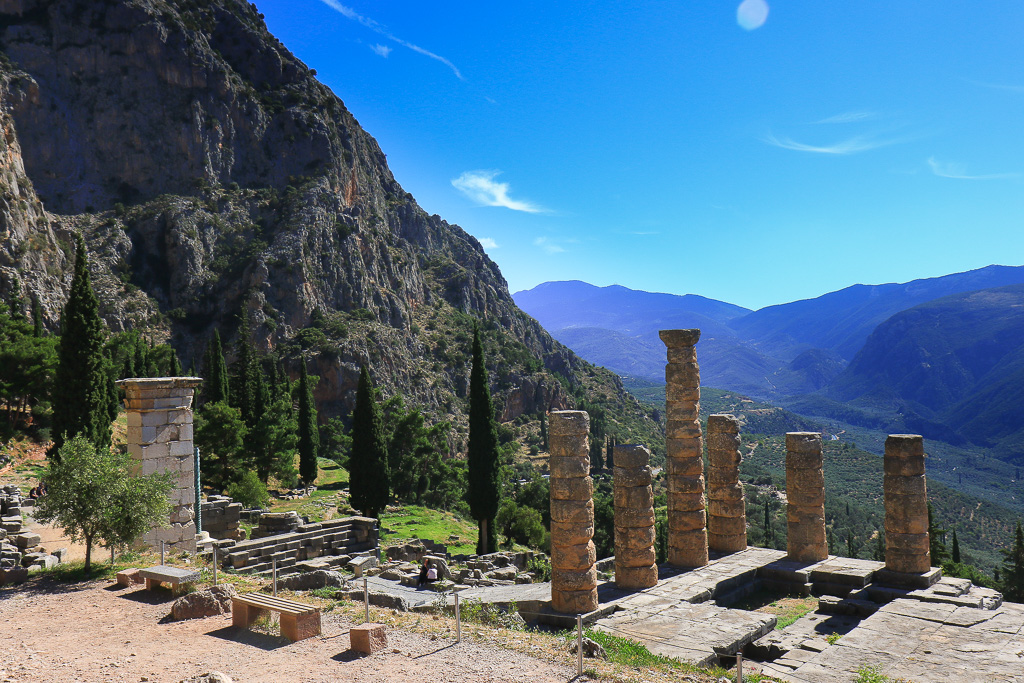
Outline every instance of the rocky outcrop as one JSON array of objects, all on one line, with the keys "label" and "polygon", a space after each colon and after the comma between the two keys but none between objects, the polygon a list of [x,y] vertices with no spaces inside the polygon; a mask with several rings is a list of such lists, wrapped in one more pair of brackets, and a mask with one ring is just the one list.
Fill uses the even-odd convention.
[{"label": "rocky outcrop", "polygon": [[[572,406],[572,393],[598,375],[515,306],[498,269],[471,235],[420,208],[395,180],[376,141],[362,129],[343,103],[269,32],[254,5],[237,0],[198,3],[185,0],[0,0],[0,120],[4,140],[0,155],[0,295],[15,289],[39,298],[45,323],[55,329],[70,277],[70,247],[75,231],[86,235],[101,312],[113,331],[133,328],[174,346],[186,367],[202,354],[215,326],[230,340],[241,308],[248,310],[255,340],[264,350],[277,350],[296,375],[299,355],[311,360],[321,381],[315,396],[324,415],[347,415],[353,404],[359,366],[366,364],[387,395],[400,391],[429,415],[452,417],[456,431],[463,429],[472,324],[481,324],[495,395],[506,419]],[[603,392],[653,432],[656,427],[610,375],[602,375]]]},{"label": "rocky outcrop", "polygon": [[224,584],[185,595],[179,598],[173,603],[171,613],[174,620],[184,620],[214,616],[231,612],[231,598],[237,594],[233,586],[229,584]]}]

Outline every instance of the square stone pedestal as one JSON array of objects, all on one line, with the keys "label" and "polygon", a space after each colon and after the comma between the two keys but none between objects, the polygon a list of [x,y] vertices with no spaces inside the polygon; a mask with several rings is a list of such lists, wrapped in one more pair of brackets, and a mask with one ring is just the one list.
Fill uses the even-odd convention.
[{"label": "square stone pedestal", "polygon": [[372,623],[366,623],[358,626],[353,626],[350,630],[350,646],[352,650],[372,655],[387,648],[387,640],[385,628],[384,624]]}]

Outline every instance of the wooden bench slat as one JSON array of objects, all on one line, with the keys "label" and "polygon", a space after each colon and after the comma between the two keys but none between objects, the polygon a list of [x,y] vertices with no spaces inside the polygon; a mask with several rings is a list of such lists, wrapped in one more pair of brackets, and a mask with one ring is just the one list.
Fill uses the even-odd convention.
[{"label": "wooden bench slat", "polygon": [[233,596],[232,600],[237,600],[256,607],[292,614],[301,614],[319,610],[314,606],[285,599],[253,593]]}]

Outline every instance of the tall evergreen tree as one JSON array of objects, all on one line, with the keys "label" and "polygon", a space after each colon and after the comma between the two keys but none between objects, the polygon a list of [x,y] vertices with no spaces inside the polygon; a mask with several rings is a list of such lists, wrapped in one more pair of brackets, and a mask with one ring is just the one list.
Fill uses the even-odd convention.
[{"label": "tall evergreen tree", "polygon": [[927,503],[928,514],[928,528],[930,548],[930,561],[932,566],[939,567],[947,560],[949,555],[944,541],[947,530],[938,526],[935,522],[934,510],[931,501]]},{"label": "tall evergreen tree", "polygon": [[546,412],[542,410],[540,417],[540,434],[542,442],[542,447],[545,451],[548,450],[548,444],[547,421]]},{"label": "tall evergreen tree", "polygon": [[1002,591],[1006,600],[1013,602],[1024,602],[1024,533],[1019,519],[1016,526],[1014,545],[1009,549],[1004,551],[1004,558],[1002,572]]},{"label": "tall evergreen tree", "polygon": [[90,283],[87,254],[84,240],[80,234],[77,238],[77,248],[74,274],[68,299],[62,312],[61,323],[61,337],[52,400],[53,406],[52,431],[54,442],[51,453],[55,455],[66,440],[80,433],[100,451],[110,447],[111,433],[108,409],[111,391],[107,385],[111,380],[104,351],[104,325],[98,313],[98,302]]},{"label": "tall evergreen tree", "polygon": [[953,530],[952,545],[952,562],[957,564],[961,564],[961,556],[959,544],[956,529]]},{"label": "tall evergreen tree", "polygon": [[317,476],[317,456],[319,449],[319,432],[317,422],[317,413],[310,380],[304,359],[301,363],[301,370],[298,390],[299,394],[299,411],[298,418],[299,440],[300,478],[305,485],[314,484]]},{"label": "tall evergreen tree", "polygon": [[243,419],[250,428],[256,425],[258,418],[256,403],[256,369],[259,363],[255,357],[255,350],[250,340],[250,330],[248,312],[243,308],[240,318],[235,345],[235,358],[230,379],[230,404],[239,409]]},{"label": "tall evergreen tree", "polygon": [[174,377],[178,377],[182,375],[182,368],[176,352],[172,347],[170,353],[168,376]]},{"label": "tall evergreen tree", "polygon": [[606,448],[606,454],[604,466],[611,470],[614,466],[614,449],[616,444],[616,440],[614,436],[610,435],[607,437]]},{"label": "tall evergreen tree", "polygon": [[474,327],[469,397],[469,435],[467,452],[468,474],[467,500],[471,514],[479,523],[478,542],[477,549],[479,555],[496,551],[496,540],[491,528],[500,503],[498,441],[487,371],[484,364],[483,351],[478,328]]},{"label": "tall evergreen tree", "polygon": [[33,332],[34,337],[39,338],[45,336],[45,330],[43,326],[41,307],[37,296],[33,295],[31,299],[32,308]]},{"label": "tall evergreen tree", "polygon": [[377,517],[387,504],[390,490],[390,477],[387,448],[384,436],[380,409],[367,367],[364,365],[361,370],[353,414],[351,454],[349,460],[351,504],[368,516]]},{"label": "tall evergreen tree", "polygon": [[227,401],[229,397],[228,376],[219,330],[215,329],[212,338],[207,347],[203,362],[202,375],[204,379],[203,390],[203,403],[213,403]]},{"label": "tall evergreen tree", "polygon": [[590,451],[590,467],[592,473],[598,473],[604,470],[605,464],[604,454],[605,448],[604,444],[597,440],[591,442]]}]

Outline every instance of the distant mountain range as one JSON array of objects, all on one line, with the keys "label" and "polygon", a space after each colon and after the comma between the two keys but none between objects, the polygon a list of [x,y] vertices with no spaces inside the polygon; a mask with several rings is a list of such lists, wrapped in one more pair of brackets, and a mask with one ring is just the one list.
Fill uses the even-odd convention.
[{"label": "distant mountain range", "polygon": [[809,413],[873,427],[917,432],[952,443],[969,443],[994,449],[1001,459],[1024,462],[1024,429],[1016,418],[1024,408],[1024,266],[991,266],[977,270],[899,284],[857,285],[809,299],[753,310],[695,295],[652,294],[619,286],[598,287],[581,282],[549,282],[513,295],[516,303],[548,329],[554,337],[588,360],[628,377],[664,382],[665,349],[656,333],[660,329],[697,327],[703,329],[698,349],[703,385],[738,391]]}]

